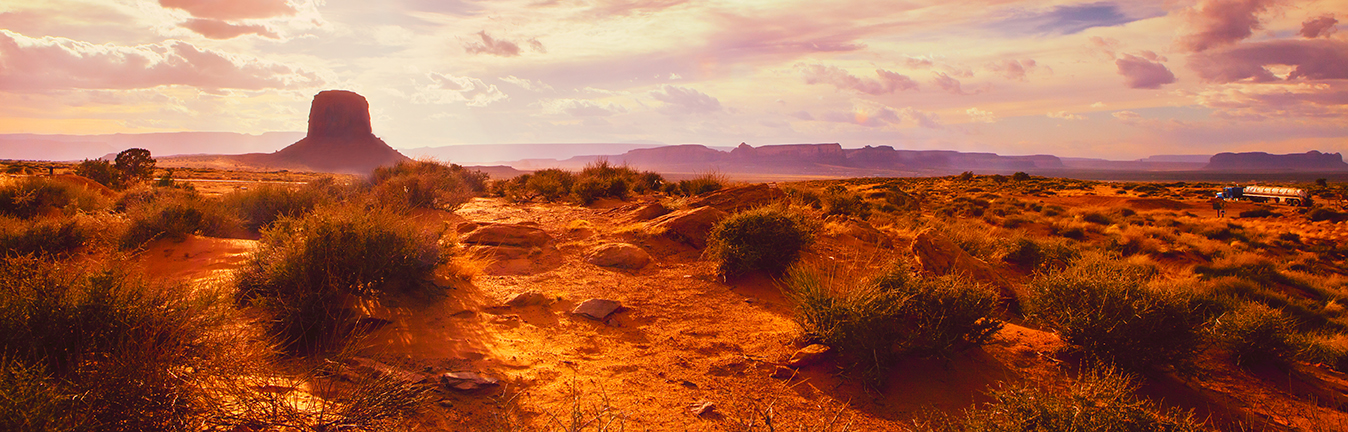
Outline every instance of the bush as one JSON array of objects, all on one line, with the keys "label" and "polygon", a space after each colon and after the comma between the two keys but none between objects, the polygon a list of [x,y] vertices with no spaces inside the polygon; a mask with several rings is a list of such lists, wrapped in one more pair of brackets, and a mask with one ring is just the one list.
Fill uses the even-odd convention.
[{"label": "bush", "polygon": [[427,288],[428,279],[436,267],[444,262],[445,254],[438,242],[440,233],[422,233],[409,221],[384,208],[355,208],[349,206],[321,208],[301,218],[283,217],[264,230],[259,248],[237,276],[238,298],[242,303],[260,306],[273,314],[272,330],[279,338],[283,349],[293,354],[313,354],[341,347],[347,337],[357,332],[357,317],[352,302],[359,298]]},{"label": "bush", "polygon": [[686,196],[694,196],[716,191],[724,188],[727,182],[723,176],[711,172],[706,174],[702,174],[692,179],[682,180],[675,184],[671,183],[672,188],[666,191],[674,194]]},{"label": "bush", "polygon": [[230,209],[242,220],[245,227],[253,231],[257,231],[284,216],[297,217],[307,213],[323,202],[341,201],[340,192],[331,178],[325,178],[300,187],[293,187],[271,184],[262,184],[247,190],[231,192],[222,197],[223,204]]},{"label": "bush", "polygon": [[1317,208],[1310,211],[1308,214],[1309,219],[1313,222],[1325,221],[1338,222],[1348,220],[1348,214],[1342,213],[1326,208]]},{"label": "bush", "polygon": [[1265,218],[1269,217],[1282,216],[1279,214],[1273,212],[1266,208],[1258,208],[1252,210],[1244,211],[1240,212],[1238,216],[1241,218]]},{"label": "bush", "polygon": [[1083,221],[1095,224],[1102,225],[1109,225],[1113,223],[1109,216],[1099,212],[1088,212],[1081,215]]},{"label": "bush", "polygon": [[124,182],[120,171],[113,167],[111,163],[105,160],[85,160],[75,167],[74,174],[85,177],[110,188],[119,190],[124,188],[126,183]]},{"label": "bush", "polygon": [[813,243],[812,224],[802,216],[781,207],[764,207],[731,215],[714,226],[708,235],[706,254],[718,263],[718,273],[727,276],[736,276],[755,270],[762,270],[772,273],[779,273],[795,262],[802,249]]},{"label": "bush", "polygon": [[77,217],[26,221],[0,217],[0,255],[8,256],[23,255],[50,256],[66,256],[95,239],[94,227],[85,220]]},{"label": "bush", "polygon": [[955,417],[939,415],[916,429],[923,432],[1024,432],[1039,431],[1072,432],[1178,432],[1206,430],[1191,415],[1176,411],[1165,411],[1149,407],[1134,396],[1137,385],[1127,376],[1111,369],[1088,374],[1072,384],[1066,392],[1028,384],[1004,387],[988,392],[993,400],[980,407],[965,411],[962,416]]},{"label": "bush", "polygon": [[1156,268],[1115,261],[1096,255],[1081,258],[1065,271],[1048,274],[1031,282],[1030,315],[1057,330],[1065,342],[1089,357],[1134,370],[1183,365],[1195,352],[1203,320],[1185,294],[1172,290],[1155,289],[1146,285],[1156,273]]},{"label": "bush", "polygon": [[864,201],[860,195],[851,192],[842,186],[838,185],[832,185],[825,189],[822,199],[823,209],[826,215],[841,215],[852,216],[863,219],[869,216],[871,210],[869,202]]},{"label": "bush", "polygon": [[1006,251],[1002,257],[1002,261],[1015,265],[1021,269],[1030,272],[1057,271],[1063,270],[1080,256],[1079,252],[1062,241],[1042,241],[1026,236],[1017,238],[1006,247]]},{"label": "bush", "polygon": [[68,215],[79,211],[90,212],[105,206],[103,198],[96,193],[78,185],[45,177],[26,177],[0,187],[0,215],[22,218],[31,218],[55,213]]},{"label": "bush", "polygon": [[628,198],[630,186],[626,179],[619,177],[609,177],[581,176],[572,187],[572,196],[579,203],[583,205],[589,205],[601,198],[613,198],[624,200]]},{"label": "bush", "polygon": [[1213,330],[1218,342],[1230,351],[1237,364],[1245,364],[1282,363],[1292,358],[1297,352],[1296,335],[1291,322],[1278,310],[1259,303],[1246,302],[1233,310],[1216,318],[1214,322]]},{"label": "bush", "polygon": [[180,196],[154,200],[148,203],[140,204],[126,210],[130,220],[121,241],[122,247],[128,249],[139,248],[150,242],[161,238],[182,241],[189,235],[200,235],[218,237],[231,236],[239,231],[240,222],[217,201],[200,198],[193,195]]},{"label": "bush", "polygon": [[558,169],[544,169],[528,175],[524,187],[535,196],[549,202],[559,202],[569,196],[575,183],[575,176],[570,172]]},{"label": "bush", "polygon": [[809,339],[832,347],[843,357],[845,367],[860,370],[867,383],[878,387],[883,385],[888,368],[899,358],[909,355],[929,355],[944,356],[956,351],[985,344],[1003,325],[991,318],[996,302],[995,294],[988,288],[954,277],[915,280],[905,269],[895,266],[890,271],[852,286],[833,287],[815,270],[796,266],[786,276],[784,289],[799,307],[795,319]]},{"label": "bush", "polygon": [[454,164],[447,165],[432,161],[403,161],[393,166],[376,168],[371,175],[372,192],[376,200],[383,205],[404,210],[418,208],[454,210],[475,196],[486,192],[486,174],[479,171],[471,171]]},{"label": "bush", "polygon": [[112,271],[90,273],[28,258],[2,258],[0,268],[0,338],[0,428],[7,430],[92,430],[127,431],[180,430],[195,428],[202,416],[212,408],[203,389],[215,381],[215,372],[224,365],[224,346],[215,335],[221,311],[209,298],[188,298],[179,293],[154,288]]}]

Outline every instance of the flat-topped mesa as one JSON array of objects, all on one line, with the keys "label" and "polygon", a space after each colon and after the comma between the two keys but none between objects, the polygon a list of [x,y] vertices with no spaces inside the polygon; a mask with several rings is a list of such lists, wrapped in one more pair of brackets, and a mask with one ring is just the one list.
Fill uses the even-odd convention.
[{"label": "flat-topped mesa", "polygon": [[334,137],[351,138],[373,136],[368,101],[362,96],[354,92],[343,90],[327,90],[317,94],[312,101],[308,124],[308,137]]}]

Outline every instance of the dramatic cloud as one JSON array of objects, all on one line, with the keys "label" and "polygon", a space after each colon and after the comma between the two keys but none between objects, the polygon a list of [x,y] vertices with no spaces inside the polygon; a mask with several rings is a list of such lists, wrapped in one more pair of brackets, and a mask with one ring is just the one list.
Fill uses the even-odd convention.
[{"label": "dramatic cloud", "polygon": [[478,79],[469,77],[461,77],[431,72],[427,76],[432,83],[422,88],[420,92],[414,95],[412,99],[414,103],[429,104],[445,104],[461,102],[468,106],[483,107],[508,98],[506,94],[502,92],[494,85],[489,85]]},{"label": "dramatic cloud", "polygon": [[[1166,84],[1174,83],[1176,79],[1173,73],[1161,63],[1131,54],[1123,54],[1123,56],[1115,61],[1119,74],[1124,76],[1127,87],[1135,89],[1157,89]],[[1149,57],[1157,59],[1153,52]]]},{"label": "dramatic cloud", "polygon": [[993,123],[997,122],[997,117],[991,112],[974,107],[966,110],[966,114],[975,122],[988,123]]},{"label": "dramatic cloud", "polygon": [[836,67],[815,64],[807,65],[798,64],[807,84],[828,83],[840,89],[847,89],[873,95],[890,94],[896,91],[916,90],[919,85],[909,77],[897,73],[881,69],[875,69],[878,79],[860,78]]},{"label": "dramatic cloud", "polygon": [[1009,59],[996,63],[990,64],[986,67],[992,71],[1001,75],[1010,80],[1024,80],[1027,73],[1034,70],[1038,67],[1036,61],[1032,59],[1019,60]]},{"label": "dramatic cloud", "polygon": [[520,47],[516,44],[512,42],[493,38],[484,31],[481,31],[476,34],[480,37],[481,41],[473,41],[465,43],[464,47],[467,52],[471,54],[488,54],[506,57],[511,57],[520,55]]},{"label": "dramatic cloud", "polygon": [[1256,82],[1270,82],[1283,80],[1267,67],[1273,65],[1293,66],[1285,79],[1289,80],[1308,79],[1314,80],[1335,79],[1348,79],[1348,42],[1332,39],[1287,39],[1243,44],[1216,51],[1192,55],[1188,59],[1188,65],[1205,81],[1221,83],[1227,83],[1245,80]]},{"label": "dramatic cloud", "polygon": [[629,110],[622,106],[610,103],[604,104],[591,100],[577,99],[557,99],[540,102],[547,112],[565,114],[578,117],[587,117],[608,116],[619,113],[625,113]]},{"label": "dramatic cloud", "polygon": [[1306,38],[1329,37],[1336,31],[1336,24],[1339,22],[1331,15],[1326,15],[1302,22],[1302,28],[1299,33],[1302,37]]},{"label": "dramatic cloud", "polygon": [[1074,114],[1069,113],[1066,111],[1060,111],[1056,112],[1049,112],[1045,115],[1050,118],[1066,120],[1086,120],[1086,118],[1082,116]]},{"label": "dramatic cloud", "polygon": [[25,93],[72,89],[130,89],[172,85],[183,85],[209,89],[256,89],[309,87],[323,85],[323,80],[314,72],[282,64],[200,48],[181,41],[169,41],[159,44],[134,46],[99,45],[57,37],[32,38],[0,28],[0,90]]},{"label": "dramatic cloud", "polygon": [[182,24],[182,26],[192,30],[208,38],[217,39],[228,39],[248,34],[254,34],[265,37],[275,39],[279,37],[275,32],[262,25],[237,25],[218,20],[208,19],[197,19],[193,18]]},{"label": "dramatic cloud", "polygon": [[1065,35],[1078,33],[1093,27],[1106,27],[1124,24],[1137,20],[1122,13],[1117,4],[1110,2],[1100,2],[1096,3],[1056,6],[1051,10],[1034,13],[1023,13],[993,25],[997,28],[1016,34],[1056,34]]},{"label": "dramatic cloud", "polygon": [[221,20],[231,20],[265,18],[293,15],[297,12],[286,0],[160,0],[159,4],[163,7],[183,10],[198,18]]},{"label": "dramatic cloud", "polygon": [[722,111],[722,107],[718,99],[694,89],[670,85],[665,85],[659,90],[654,90],[648,93],[653,98],[666,104],[659,110],[663,113],[673,115],[706,113]]},{"label": "dramatic cloud", "polygon": [[1182,49],[1193,52],[1201,52],[1209,49],[1231,44],[1250,37],[1254,31],[1262,28],[1258,15],[1276,4],[1280,0],[1206,0],[1185,12],[1185,17],[1190,31],[1180,36],[1177,42]]}]

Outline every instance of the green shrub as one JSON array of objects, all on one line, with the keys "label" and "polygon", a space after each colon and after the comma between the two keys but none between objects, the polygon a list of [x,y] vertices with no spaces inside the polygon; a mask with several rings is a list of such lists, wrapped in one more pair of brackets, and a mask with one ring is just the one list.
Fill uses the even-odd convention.
[{"label": "green shrub", "polygon": [[967,410],[960,416],[937,415],[917,428],[920,432],[1168,432],[1204,431],[1204,427],[1189,414],[1152,408],[1134,396],[1137,386],[1128,376],[1112,370],[1105,370],[1086,375],[1075,382],[1065,391],[1029,384],[1006,386],[988,392],[993,400],[979,407]]},{"label": "green shrub", "polygon": [[813,242],[812,224],[802,216],[781,207],[764,207],[731,215],[714,226],[708,235],[706,254],[718,263],[718,273],[727,276],[736,276],[755,270],[762,270],[772,273],[779,273],[795,262],[802,250]]},{"label": "green shrub", "polygon": [[1194,353],[1200,338],[1199,330],[1203,322],[1202,316],[1196,313],[1189,297],[1176,290],[1156,289],[1147,285],[1157,272],[1155,268],[1116,261],[1097,255],[1089,255],[1079,260],[1066,270],[1045,275],[1030,282],[1029,314],[1057,330],[1068,345],[1090,357],[1134,370],[1183,365]]},{"label": "green shrub", "polygon": [[119,190],[124,188],[126,184],[122,177],[121,172],[116,169],[111,163],[105,160],[85,160],[75,167],[74,174],[85,177],[110,188]]},{"label": "green shrub", "polygon": [[795,319],[808,338],[831,347],[839,353],[847,369],[858,369],[867,383],[878,387],[883,384],[888,368],[901,357],[911,355],[927,355],[944,356],[963,349],[985,344],[1003,325],[991,318],[996,304],[995,294],[988,288],[954,277],[915,279],[905,269],[895,266],[885,273],[851,286],[834,287],[815,270],[802,267],[792,267],[783,283],[785,291],[797,304],[798,310]]},{"label": "green shrub", "polygon": [[694,196],[716,191],[724,188],[727,182],[723,176],[713,173],[702,174],[692,179],[682,180],[673,185],[677,186],[667,192],[679,195],[688,196]]},{"label": "green shrub", "polygon": [[347,337],[357,332],[357,315],[351,308],[355,299],[376,297],[383,294],[421,290],[428,288],[428,279],[436,267],[444,262],[445,255],[438,241],[440,233],[421,233],[413,223],[382,207],[360,208],[349,206],[321,208],[300,218],[283,217],[264,230],[259,248],[237,276],[238,297],[242,303],[260,306],[273,314],[272,331],[277,335],[284,350],[294,354],[313,354],[341,347]]},{"label": "green shrub", "polygon": [[1348,371],[1348,335],[1342,334],[1325,334],[1321,335],[1311,335],[1301,338],[1301,348],[1298,354],[1298,358],[1307,362],[1324,364],[1340,372]]},{"label": "green shrub", "polygon": [[168,431],[194,428],[213,405],[207,400],[206,383],[215,383],[227,346],[220,344],[215,331],[222,322],[218,304],[205,297],[191,298],[176,292],[154,288],[115,272],[89,272],[27,258],[2,258],[0,266],[0,338],[0,412],[0,428],[7,430],[45,430]]},{"label": "green shrub", "polygon": [[605,177],[581,176],[572,187],[572,197],[582,205],[589,205],[601,198],[614,198],[624,200],[629,197],[630,185],[624,177]]},{"label": "green shrub", "polygon": [[226,237],[237,233],[240,229],[240,222],[221,205],[218,200],[179,196],[168,199],[157,200],[128,209],[129,222],[121,241],[121,247],[128,249],[139,248],[152,241],[163,238],[175,241],[181,241],[189,235],[199,235],[217,237]]},{"label": "green shrub", "polygon": [[0,215],[22,218],[29,218],[56,213],[69,215],[79,211],[88,212],[101,208],[105,205],[102,197],[82,186],[59,180],[43,177],[26,177],[0,187]]},{"label": "green shrub", "polygon": [[270,184],[260,184],[250,189],[232,192],[222,197],[223,204],[234,211],[248,229],[257,231],[284,216],[296,217],[307,213],[320,204],[326,202],[340,201],[344,194],[341,187],[337,186],[332,178],[326,178],[298,187]]},{"label": "green shrub", "polygon": [[849,191],[841,185],[832,185],[825,189],[824,193],[821,198],[824,210],[826,215],[841,215],[852,216],[863,219],[870,215],[870,203],[865,201],[860,195]]},{"label": "green shrub", "polygon": [[1313,222],[1325,221],[1338,222],[1348,220],[1348,214],[1338,212],[1331,209],[1321,207],[1311,210],[1308,214],[1309,219]]},{"label": "green shrub", "polygon": [[558,169],[545,169],[529,174],[525,183],[525,188],[535,196],[549,202],[559,202],[569,196],[575,183],[575,176],[570,172]]},{"label": "green shrub", "polygon": [[372,192],[374,199],[382,205],[403,210],[418,208],[452,210],[456,209],[473,197],[486,191],[486,174],[476,171],[471,171],[454,164],[447,165],[432,161],[403,161],[395,165],[376,168],[371,175]]},{"label": "green shrub", "polygon": [[1239,213],[1239,218],[1265,218],[1269,217],[1282,216],[1279,214],[1273,212],[1266,208],[1258,208],[1253,210],[1243,211]]},{"label": "green shrub", "polygon": [[1218,342],[1230,351],[1237,364],[1282,363],[1292,358],[1298,352],[1295,332],[1291,321],[1278,310],[1259,303],[1245,302],[1233,310],[1218,317],[1214,321],[1213,331]]}]

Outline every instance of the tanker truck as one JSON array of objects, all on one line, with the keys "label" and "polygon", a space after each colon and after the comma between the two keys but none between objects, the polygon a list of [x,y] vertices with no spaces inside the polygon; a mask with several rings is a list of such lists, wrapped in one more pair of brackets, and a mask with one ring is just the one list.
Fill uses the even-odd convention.
[{"label": "tanker truck", "polygon": [[1224,188],[1222,192],[1216,194],[1217,198],[1225,200],[1248,200],[1254,202],[1269,202],[1280,203],[1297,206],[1309,206],[1313,203],[1308,193],[1303,189],[1283,187],[1257,186],[1234,186]]}]

